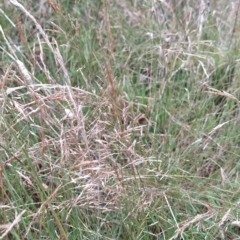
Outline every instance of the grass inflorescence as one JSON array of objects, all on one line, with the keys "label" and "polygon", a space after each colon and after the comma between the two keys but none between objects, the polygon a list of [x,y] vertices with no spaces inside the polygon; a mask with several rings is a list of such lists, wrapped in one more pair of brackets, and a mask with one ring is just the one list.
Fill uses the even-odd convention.
[{"label": "grass inflorescence", "polygon": [[240,2],[236,0],[205,1],[156,1],[152,0],[130,1],[125,0],[115,1],[63,1],[42,0],[37,3],[30,1],[11,0],[0,3],[0,75],[0,210],[0,239],[177,239],[237,239],[240,231],[239,212],[239,122],[239,20]]}]

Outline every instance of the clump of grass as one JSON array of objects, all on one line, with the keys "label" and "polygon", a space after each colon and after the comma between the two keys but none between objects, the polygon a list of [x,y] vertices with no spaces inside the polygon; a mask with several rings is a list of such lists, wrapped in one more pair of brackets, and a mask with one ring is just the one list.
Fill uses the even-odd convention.
[{"label": "clump of grass", "polygon": [[231,5],[224,0],[209,4],[192,1],[120,1],[116,3],[105,0],[82,3],[75,1],[41,1],[36,4],[10,0],[10,4],[1,3],[1,68],[0,97],[1,101],[0,128],[0,193],[1,202],[0,223],[1,239],[185,239],[235,239],[239,234],[238,207],[239,171],[238,84],[238,30],[239,1],[233,1]]}]

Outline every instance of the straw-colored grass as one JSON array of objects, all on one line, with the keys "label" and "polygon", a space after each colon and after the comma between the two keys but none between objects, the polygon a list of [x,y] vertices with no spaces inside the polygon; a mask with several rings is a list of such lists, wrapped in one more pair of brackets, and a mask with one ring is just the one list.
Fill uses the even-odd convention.
[{"label": "straw-colored grass", "polygon": [[146,0],[132,1],[123,0],[117,1],[64,1],[42,0],[37,3],[30,1],[10,0],[0,3],[0,75],[0,239],[147,239],[238,239],[240,229],[239,216],[239,134],[239,28],[240,0],[200,1],[153,1]]}]

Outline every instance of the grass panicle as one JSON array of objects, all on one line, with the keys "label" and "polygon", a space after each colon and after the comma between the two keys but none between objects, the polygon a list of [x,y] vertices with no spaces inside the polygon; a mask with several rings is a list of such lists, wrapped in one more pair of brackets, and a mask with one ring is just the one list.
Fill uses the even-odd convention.
[{"label": "grass panicle", "polygon": [[147,239],[237,239],[240,231],[239,216],[239,148],[239,49],[239,0],[199,1],[153,1],[146,0],[132,1],[64,1],[42,0],[38,2],[11,0],[0,3],[0,175],[0,239]]}]

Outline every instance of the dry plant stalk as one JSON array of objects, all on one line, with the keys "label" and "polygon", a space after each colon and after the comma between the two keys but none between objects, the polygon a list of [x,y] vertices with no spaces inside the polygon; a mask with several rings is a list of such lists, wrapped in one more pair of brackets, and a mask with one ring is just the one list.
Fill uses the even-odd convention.
[{"label": "dry plant stalk", "polygon": [[108,39],[109,48],[111,56],[112,59],[114,55],[113,56],[114,48],[114,44],[113,37],[111,32],[111,28],[109,20],[108,9],[108,0],[104,0],[104,21],[107,33]]},{"label": "dry plant stalk", "polygon": [[22,216],[26,211],[27,210],[23,210],[20,214],[17,215],[12,223],[6,225],[7,227],[7,228],[4,233],[0,236],[0,240],[5,238],[8,234],[9,233],[10,233],[14,226],[18,224],[21,220]]},{"label": "dry plant stalk", "polygon": [[178,238],[179,235],[183,235],[182,234],[190,225],[191,227],[191,224],[199,222],[203,220],[204,219],[213,217],[216,213],[210,210],[209,211],[203,214],[199,214],[195,216],[195,217],[190,220],[186,220],[183,224],[182,222],[182,226],[177,229],[173,237],[172,237],[168,240],[173,240]]},{"label": "dry plant stalk", "polygon": [[13,63],[11,63],[9,67],[8,67],[6,72],[2,78],[1,82],[0,83],[0,89],[3,89],[8,78],[8,77],[13,65]]},{"label": "dry plant stalk", "polygon": [[54,12],[58,13],[62,13],[62,7],[60,1],[56,1],[58,2],[56,4],[50,0],[47,0],[47,2],[54,11]]},{"label": "dry plant stalk", "polygon": [[17,16],[16,19],[17,26],[21,42],[24,48],[25,52],[25,53],[29,58],[29,53],[27,44],[27,40],[25,35],[21,21],[20,16]]}]

